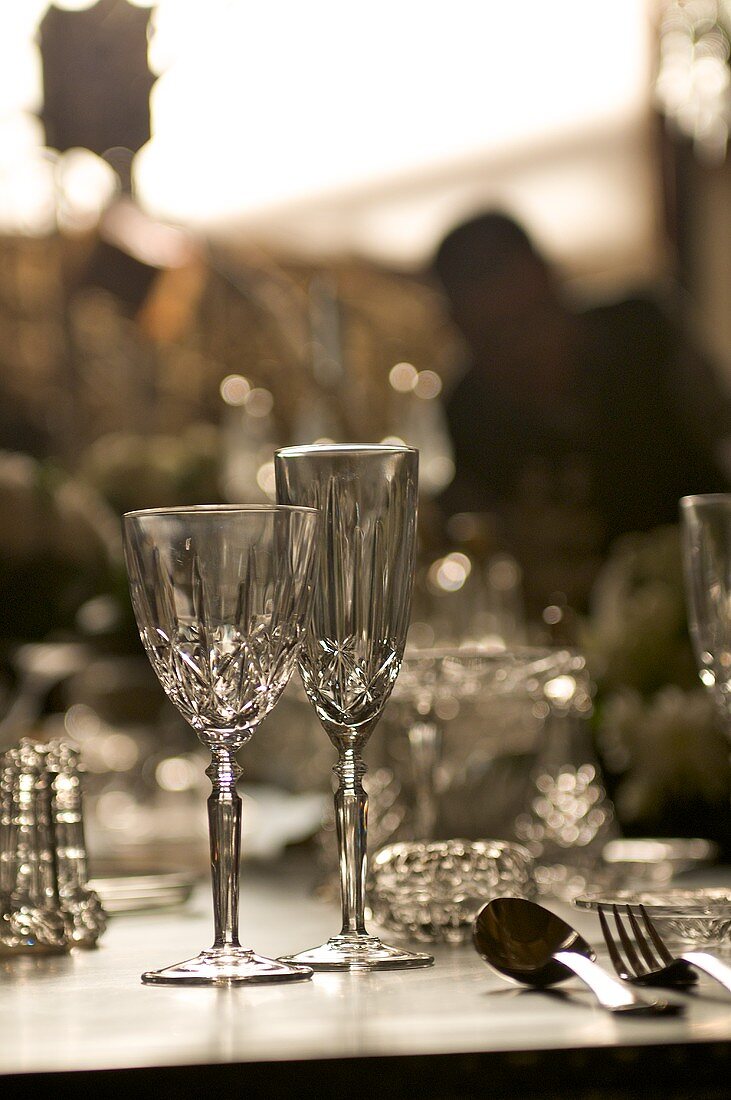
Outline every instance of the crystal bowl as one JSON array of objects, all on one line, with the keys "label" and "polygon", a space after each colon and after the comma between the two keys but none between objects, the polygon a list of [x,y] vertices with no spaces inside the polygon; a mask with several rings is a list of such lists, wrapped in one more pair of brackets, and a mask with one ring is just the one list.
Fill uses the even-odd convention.
[{"label": "crystal bowl", "polygon": [[495,840],[477,840],[451,839],[443,841],[394,843],[379,850],[373,859],[369,884],[369,897],[374,921],[398,934],[429,942],[462,943],[468,938],[475,915],[484,904],[497,896],[533,897],[533,859],[528,850],[519,845]]},{"label": "crystal bowl", "polygon": [[731,890],[719,887],[694,889],[676,888],[641,891],[622,890],[586,894],[575,899],[573,904],[578,908],[596,912],[600,907],[606,909],[616,905],[620,912],[626,912],[632,907],[643,905],[661,937],[673,948],[702,947],[731,947]]}]

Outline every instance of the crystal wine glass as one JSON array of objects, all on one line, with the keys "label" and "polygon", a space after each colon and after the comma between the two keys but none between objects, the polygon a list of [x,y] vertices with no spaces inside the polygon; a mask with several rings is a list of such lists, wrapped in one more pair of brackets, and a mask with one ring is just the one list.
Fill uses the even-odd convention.
[{"label": "crystal wine glass", "polygon": [[690,633],[702,683],[713,692],[727,725],[731,727],[731,494],[685,496],[680,503],[683,537],[684,562]]},{"label": "crystal wine glass", "polygon": [[241,771],[235,755],[279,699],[294,667],[310,613],[319,541],[319,515],[313,508],[265,506],[204,506],[131,512],[124,517],[125,555],[134,610],[144,648],[167,695],[212,754],[207,774],[213,784],[208,806],[215,932],[214,945],[194,958],[142,976],[144,983],[221,985],[305,979],[312,975],[309,969],[265,958],[238,944],[238,884],[242,804],[235,787]]},{"label": "crystal wine glass", "polygon": [[342,930],[323,945],[288,958],[318,970],[375,970],[427,966],[434,959],[389,946],[367,932],[364,921],[367,799],[361,780],[366,770],[360,755],[389,697],[400,668],[408,624],[414,565],[419,454],[411,448],[379,445],[316,445],[282,449],[275,454],[277,494],[282,503],[315,506],[323,512],[319,573],[308,634],[298,659],[304,688],[339,756],[334,769],[339,782],[335,800],[343,917]]}]

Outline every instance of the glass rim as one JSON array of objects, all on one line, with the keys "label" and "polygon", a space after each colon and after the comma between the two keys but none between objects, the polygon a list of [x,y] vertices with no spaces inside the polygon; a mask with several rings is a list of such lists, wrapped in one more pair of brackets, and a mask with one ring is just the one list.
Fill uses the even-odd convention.
[{"label": "glass rim", "polygon": [[712,493],[708,494],[692,494],[684,496],[680,499],[680,507],[685,508],[694,507],[705,504],[720,504],[725,503],[731,505],[731,493]]},{"label": "glass rim", "polygon": [[300,455],[319,454],[340,454],[348,452],[362,454],[418,454],[418,450],[405,444],[346,444],[307,444],[297,445],[280,448],[275,451],[275,457],[296,457]]},{"label": "glass rim", "polygon": [[123,513],[122,519],[135,519],[151,516],[209,514],[219,513],[244,515],[248,514],[273,513],[296,513],[320,515],[320,509],[308,506],[278,504],[274,503],[268,504],[261,503],[245,505],[228,504],[218,505],[213,504],[191,505],[175,507],[161,507],[145,509],[138,509]]}]

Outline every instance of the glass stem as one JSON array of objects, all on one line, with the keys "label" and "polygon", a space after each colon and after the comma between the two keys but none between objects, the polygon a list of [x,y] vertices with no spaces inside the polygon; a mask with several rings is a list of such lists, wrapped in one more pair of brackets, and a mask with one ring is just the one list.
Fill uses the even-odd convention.
[{"label": "glass stem", "polygon": [[434,840],[438,814],[438,808],[435,788],[437,767],[441,754],[441,729],[434,721],[417,722],[409,728],[408,735],[413,775],[415,800],[415,838],[419,840]]},{"label": "glass stem", "polygon": [[367,864],[367,819],[368,799],[361,782],[366,768],[356,748],[351,747],[340,750],[339,760],[333,769],[340,780],[335,796],[335,813],[338,844],[343,922],[341,935],[367,935],[364,921],[365,887]]},{"label": "glass stem", "polygon": [[206,772],[213,786],[208,801],[209,832],[215,935],[214,949],[239,947],[238,930],[238,893],[241,827],[241,801],[235,786],[242,771],[235,758],[235,751],[223,746],[212,746],[211,751],[212,761]]}]

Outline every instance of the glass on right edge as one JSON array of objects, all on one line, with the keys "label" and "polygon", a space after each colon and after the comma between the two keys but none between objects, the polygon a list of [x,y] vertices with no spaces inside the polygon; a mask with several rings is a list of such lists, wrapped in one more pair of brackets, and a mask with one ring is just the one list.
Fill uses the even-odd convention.
[{"label": "glass on right edge", "polygon": [[685,496],[680,503],[683,539],[683,555],[690,634],[702,683],[713,692],[725,720],[727,734],[731,734],[731,494]]}]

